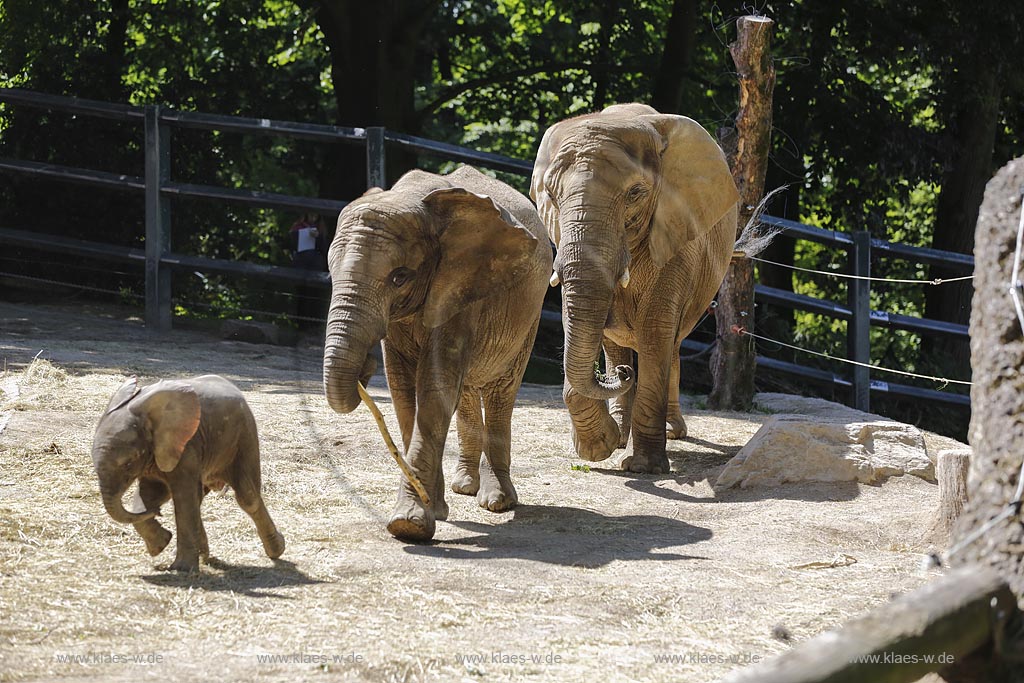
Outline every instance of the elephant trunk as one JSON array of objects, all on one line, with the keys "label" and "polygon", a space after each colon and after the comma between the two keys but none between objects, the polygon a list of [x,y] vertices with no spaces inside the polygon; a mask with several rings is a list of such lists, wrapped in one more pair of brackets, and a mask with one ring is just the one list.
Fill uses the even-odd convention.
[{"label": "elephant trunk", "polygon": [[138,513],[130,512],[123,507],[122,497],[130,482],[123,482],[117,481],[117,477],[106,468],[101,468],[98,473],[101,493],[104,506],[109,516],[118,523],[131,524],[142,522],[155,517],[158,512],[154,510]]},{"label": "elephant trunk", "polygon": [[[605,400],[613,398],[629,390],[634,380],[632,369],[628,366],[611,367],[603,377],[598,370],[603,334],[603,330],[608,308],[607,304],[600,310],[603,315],[571,313],[596,304],[583,304],[589,297],[576,290],[564,292],[563,319],[565,326],[564,368],[566,379],[575,390],[582,395],[594,399]],[[563,287],[574,289],[573,284],[563,282]]]},{"label": "elephant trunk", "polygon": [[558,261],[560,265],[563,297],[563,323],[565,331],[564,360],[565,376],[571,386],[580,394],[592,399],[605,400],[621,395],[632,387],[634,380],[633,368],[624,365],[608,369],[603,377],[598,371],[604,329],[612,303],[614,287],[620,276],[621,248],[611,245],[594,244],[594,237],[604,232],[602,225],[585,226],[564,221],[563,225],[566,238],[560,246]]},{"label": "elephant trunk", "polygon": [[325,394],[329,405],[335,411],[343,414],[352,412],[360,402],[357,383],[365,383],[376,369],[376,361],[369,354],[371,347],[383,338],[386,330],[384,322],[368,321],[367,317],[383,317],[373,315],[374,307],[353,293],[333,295],[328,319],[323,362]]}]

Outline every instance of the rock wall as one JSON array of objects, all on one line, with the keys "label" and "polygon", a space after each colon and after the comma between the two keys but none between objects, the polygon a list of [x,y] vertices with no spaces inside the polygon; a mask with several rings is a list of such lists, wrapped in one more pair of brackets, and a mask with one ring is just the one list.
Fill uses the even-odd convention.
[{"label": "rock wall", "polygon": [[[1024,189],[1024,157],[1010,162],[988,184],[976,227],[974,292],[970,327],[973,380],[970,437],[973,453],[968,482],[969,501],[952,534],[954,544],[1005,510],[1016,489],[1024,453],[1024,336],[1008,289],[1013,263]],[[1024,595],[1024,526],[1018,514],[1001,523],[950,559],[955,565],[976,562],[995,565],[1009,580],[1017,597]]]}]

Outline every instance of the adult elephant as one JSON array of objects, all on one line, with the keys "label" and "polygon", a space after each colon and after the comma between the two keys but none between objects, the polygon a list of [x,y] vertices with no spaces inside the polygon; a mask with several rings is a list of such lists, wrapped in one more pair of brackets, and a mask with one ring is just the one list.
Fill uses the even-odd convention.
[{"label": "adult elephant", "polygon": [[[683,437],[687,429],[678,408],[679,345],[705,312],[722,281],[734,247],[739,196],[721,148],[697,122],[682,116],[661,114],[645,104],[623,104],[555,124],[543,136],[533,173],[530,193],[557,248],[550,284],[562,283],[565,381],[563,395],[572,418],[574,447],[581,458],[593,461],[607,459],[616,447],[624,447],[632,431],[633,451],[622,463],[623,470],[661,474],[670,470],[666,452],[666,423],[672,436]],[[602,343],[609,373],[602,376],[597,370]],[[639,372],[634,386],[632,371],[633,349],[637,353]],[[616,398],[611,414],[605,400]]]},{"label": "adult elephant", "polygon": [[511,410],[534,342],[552,259],[547,233],[530,201],[514,189],[467,166],[445,176],[410,170],[388,191],[373,189],[343,209],[329,254],[332,291],[324,354],[324,380],[327,402],[336,412],[350,413],[359,403],[357,383],[372,372],[371,348],[382,339],[387,377],[409,464],[430,495],[431,506],[426,508],[409,485],[403,482],[387,529],[398,538],[423,541],[434,536],[436,520],[447,519],[441,459],[452,416],[456,411],[461,455],[451,489],[477,498],[478,504],[494,512],[514,507],[518,498],[510,477]]}]

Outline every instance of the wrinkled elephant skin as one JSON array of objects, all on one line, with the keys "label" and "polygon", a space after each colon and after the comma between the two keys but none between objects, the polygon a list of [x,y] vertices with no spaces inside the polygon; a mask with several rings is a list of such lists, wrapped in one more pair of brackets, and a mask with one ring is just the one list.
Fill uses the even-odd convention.
[{"label": "wrinkled elephant skin", "polygon": [[[666,437],[683,438],[687,430],[678,405],[679,368],[678,347],[706,310],[726,273],[736,233],[738,195],[722,150],[701,126],[687,117],[660,114],[646,105],[626,104],[558,123],[547,130],[540,146],[531,183],[531,195],[557,247],[552,282],[561,282],[565,333],[565,400],[573,422],[573,439],[578,455],[589,460],[605,459],[632,436],[633,450],[621,465],[632,472],[667,473]],[[606,393],[593,379],[593,369],[603,346],[607,367],[630,367],[636,351],[639,369],[635,385],[618,392],[609,413]]]}]

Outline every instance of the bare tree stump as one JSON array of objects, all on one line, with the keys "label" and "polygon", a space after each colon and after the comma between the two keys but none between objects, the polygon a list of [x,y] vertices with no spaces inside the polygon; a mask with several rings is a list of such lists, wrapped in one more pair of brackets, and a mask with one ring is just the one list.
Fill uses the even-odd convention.
[{"label": "bare tree stump", "polygon": [[[763,195],[770,146],[772,119],[772,101],[775,79],[770,50],[773,20],[760,16],[744,16],[737,19],[737,40],[729,46],[739,77],[739,108],[736,120],[736,153],[730,160],[732,175],[741,196],[737,235],[751,218]],[[749,410],[752,404],[754,389],[755,351],[752,338],[743,336],[743,330],[752,331],[754,321],[753,310],[753,264],[747,258],[734,258],[719,292],[716,320],[718,342],[712,354],[711,365],[713,387],[708,404],[715,409]]]},{"label": "bare tree stump", "polygon": [[954,524],[961,514],[968,500],[967,481],[971,453],[970,449],[951,449],[938,452],[936,463],[936,476],[939,488],[939,507],[934,529],[936,539],[947,540]]}]

